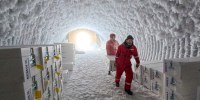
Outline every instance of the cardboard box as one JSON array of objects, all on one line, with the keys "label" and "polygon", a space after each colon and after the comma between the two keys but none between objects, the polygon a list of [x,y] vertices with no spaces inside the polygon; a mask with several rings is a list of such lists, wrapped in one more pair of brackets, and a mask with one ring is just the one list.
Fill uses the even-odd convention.
[{"label": "cardboard box", "polygon": [[1,95],[0,93],[0,98],[3,100],[33,100],[32,89],[32,82],[30,78],[29,80],[25,80],[27,81],[25,82],[20,83],[22,82],[0,82],[0,85],[4,87],[1,87],[0,91]]},{"label": "cardboard box", "polygon": [[63,68],[63,70],[67,70],[72,71],[74,66],[74,63],[72,62],[70,63],[64,63],[62,64]]}]

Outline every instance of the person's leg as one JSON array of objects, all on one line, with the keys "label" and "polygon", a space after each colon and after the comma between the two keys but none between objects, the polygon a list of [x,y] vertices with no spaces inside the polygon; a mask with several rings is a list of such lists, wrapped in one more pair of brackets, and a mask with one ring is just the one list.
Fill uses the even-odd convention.
[{"label": "person's leg", "polygon": [[129,89],[131,89],[131,85],[133,78],[133,74],[132,67],[131,66],[127,66],[125,69],[125,73],[126,77],[125,82],[125,87],[124,88],[126,92],[130,95],[132,95],[132,91]]},{"label": "person's leg", "polygon": [[122,73],[123,75],[124,68],[121,66],[117,66],[116,69],[116,77],[115,78],[116,86],[119,87],[119,83],[121,78]]},{"label": "person's leg", "polygon": [[111,61],[111,67],[110,71],[113,71],[111,72],[116,71],[115,62],[116,61]]},{"label": "person's leg", "polygon": [[108,75],[111,75],[111,61],[109,61],[109,68]]}]

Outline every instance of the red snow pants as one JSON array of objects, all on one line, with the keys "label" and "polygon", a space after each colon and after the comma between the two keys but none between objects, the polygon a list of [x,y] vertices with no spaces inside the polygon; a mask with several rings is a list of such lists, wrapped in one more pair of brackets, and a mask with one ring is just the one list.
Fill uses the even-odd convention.
[{"label": "red snow pants", "polygon": [[124,89],[126,90],[130,90],[131,89],[131,85],[133,78],[133,73],[131,65],[127,65],[129,66],[117,66],[116,69],[116,77],[115,82],[118,82],[119,84],[122,75],[123,73],[124,72],[125,72],[125,76],[126,76],[125,80],[125,84]]}]

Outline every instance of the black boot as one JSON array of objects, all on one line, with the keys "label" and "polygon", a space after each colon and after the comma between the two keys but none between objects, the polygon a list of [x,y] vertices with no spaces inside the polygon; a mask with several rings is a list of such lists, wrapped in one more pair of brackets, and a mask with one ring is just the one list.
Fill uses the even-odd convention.
[{"label": "black boot", "polygon": [[130,90],[125,90],[126,93],[130,95],[133,95],[133,92]]},{"label": "black boot", "polygon": [[116,83],[116,87],[119,87],[119,83],[117,81]]},{"label": "black boot", "polygon": [[111,71],[108,71],[108,75],[111,75]]}]

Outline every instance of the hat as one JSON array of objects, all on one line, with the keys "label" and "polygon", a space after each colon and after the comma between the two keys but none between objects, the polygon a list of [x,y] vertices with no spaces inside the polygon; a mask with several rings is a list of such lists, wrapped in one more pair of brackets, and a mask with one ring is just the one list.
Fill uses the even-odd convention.
[{"label": "hat", "polygon": [[116,35],[113,33],[111,33],[110,36],[110,38]]},{"label": "hat", "polygon": [[129,39],[133,39],[131,40],[135,39],[130,35],[128,35],[126,39],[126,40]]}]

